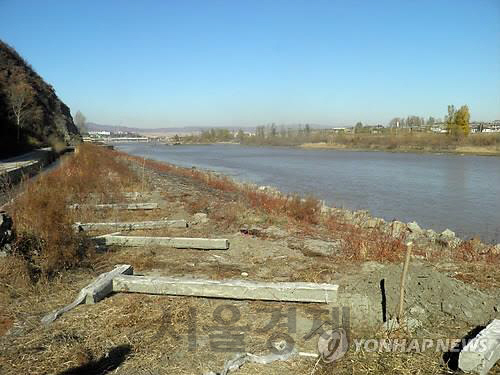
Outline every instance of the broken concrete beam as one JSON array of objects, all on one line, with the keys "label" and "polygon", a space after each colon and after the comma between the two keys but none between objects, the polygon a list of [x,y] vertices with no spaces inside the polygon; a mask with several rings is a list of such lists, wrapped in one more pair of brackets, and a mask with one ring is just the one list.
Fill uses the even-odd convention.
[{"label": "broken concrete beam", "polygon": [[177,248],[187,248],[207,250],[227,250],[229,247],[229,241],[225,239],[189,238],[175,237],[154,237],[132,236],[106,235],[94,238],[99,245],[110,245],[129,246],[133,247],[140,246],[165,246]]},{"label": "broken concrete beam", "polygon": [[128,292],[169,295],[208,297],[234,299],[279,301],[302,302],[331,303],[336,301],[338,285],[297,282],[261,282],[241,280],[221,280],[223,281],[200,279],[194,279],[171,277],[125,276],[119,276],[113,279],[113,292]]},{"label": "broken concrete beam", "polygon": [[41,320],[43,324],[51,323],[64,313],[69,311],[82,303],[93,304],[99,301],[112,292],[112,282],[113,278],[119,275],[126,274],[130,275],[133,274],[133,269],[131,265],[117,265],[112,271],[104,273],[98,276],[92,283],[80,290],[79,294],[72,303],[60,309],[57,309],[46,315]]},{"label": "broken concrete beam", "polygon": [[479,334],[471,340],[468,343],[459,354],[459,368],[465,372],[483,375],[487,374],[490,370],[500,358],[500,319],[494,319],[486,328],[479,332]]},{"label": "broken concrete beam", "polygon": [[131,199],[149,198],[153,196],[157,195],[161,192],[157,191],[150,191],[146,192],[126,192],[122,193],[124,197]]},{"label": "broken concrete beam", "polygon": [[129,222],[116,222],[94,223],[75,223],[74,227],[76,231],[103,230],[131,230],[148,229],[171,228],[186,228],[188,225],[185,220],[161,220],[157,221]]},{"label": "broken concrete beam", "polygon": [[69,206],[70,209],[78,209],[88,207],[98,210],[107,209],[111,209],[134,210],[150,210],[158,208],[158,203],[121,203],[119,204],[104,204],[88,205],[74,204]]}]

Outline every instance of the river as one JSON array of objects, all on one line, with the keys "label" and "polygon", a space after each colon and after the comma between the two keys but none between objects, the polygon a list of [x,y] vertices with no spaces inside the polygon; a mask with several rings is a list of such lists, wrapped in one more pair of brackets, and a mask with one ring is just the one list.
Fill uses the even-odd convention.
[{"label": "river", "polygon": [[431,154],[321,150],[309,150],[287,147],[256,147],[222,144],[169,146],[157,144],[128,143],[115,145],[116,149],[135,155],[183,166],[207,169],[223,173],[241,181],[273,186],[284,192],[304,195],[311,194],[326,201],[328,205],[356,210],[366,209],[374,216],[390,220],[397,219],[405,222],[416,221],[422,228],[440,231],[450,228],[463,238],[478,237],[485,242],[500,243],[500,158],[483,156],[465,156],[450,154]]}]

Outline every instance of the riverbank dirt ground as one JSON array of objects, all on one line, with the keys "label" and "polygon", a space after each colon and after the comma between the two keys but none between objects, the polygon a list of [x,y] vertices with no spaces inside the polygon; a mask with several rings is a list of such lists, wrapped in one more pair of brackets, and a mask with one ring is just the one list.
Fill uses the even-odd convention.
[{"label": "riverbank dirt ground", "polygon": [[[268,355],[273,345],[285,339],[299,352],[316,353],[320,331],[342,326],[348,333],[351,347],[343,357],[331,363],[311,357],[298,356],[268,364],[246,363],[235,374],[436,374],[453,373],[455,353],[443,356],[445,347],[453,347],[452,341],[500,316],[500,287],[499,257],[495,247],[418,232],[413,226],[381,222],[360,214],[320,209],[313,201],[289,203],[285,212],[277,206],[284,203],[275,193],[239,188],[223,177],[209,177],[201,171],[182,169],[146,161],[106,150],[106,157],[115,159],[129,170],[109,177],[121,181],[119,190],[99,186],[93,193],[81,192],[76,203],[112,203],[125,201],[123,193],[131,190],[153,192],[132,202],[157,202],[160,208],[151,211],[79,210],[64,213],[71,222],[135,221],[167,219],[186,219],[189,228],[127,231],[126,235],[226,238],[230,241],[230,249],[206,251],[160,247],[112,247],[104,251],[89,251],[78,264],[71,264],[33,282],[15,269],[27,259],[15,254],[0,258],[0,374],[203,374],[222,371],[225,361],[234,357],[236,352]],[[328,305],[161,296],[121,293],[114,294],[94,305],[80,305],[46,327],[39,322],[46,313],[70,303],[97,275],[123,263],[133,265],[135,274],[196,277],[216,280],[239,279],[262,281],[304,281],[339,285],[338,309],[329,310]],[[415,251],[409,267],[405,304],[406,326],[386,328],[383,323],[395,318],[405,244],[408,239],[415,241]],[[390,352],[378,345],[380,339],[401,343],[397,350]],[[75,174],[79,169],[67,169],[65,175]],[[63,172],[69,164],[63,162],[60,167]],[[491,373],[500,373],[498,363]],[[28,181],[24,195],[30,191]],[[83,157],[81,153],[67,158]],[[447,367],[442,359],[450,360]]]}]

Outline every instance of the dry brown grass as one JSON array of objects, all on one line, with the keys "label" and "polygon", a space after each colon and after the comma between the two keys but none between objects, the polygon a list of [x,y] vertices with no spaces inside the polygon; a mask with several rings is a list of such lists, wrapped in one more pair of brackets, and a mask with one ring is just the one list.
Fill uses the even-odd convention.
[{"label": "dry brown grass", "polygon": [[136,175],[130,170],[125,162],[116,157],[113,152],[93,145],[84,144],[80,146],[75,154],[62,159],[60,168],[40,175],[35,179],[22,181],[20,188],[21,192],[7,208],[13,218],[16,240],[14,244],[14,252],[23,258],[29,266],[31,278],[36,281],[39,277],[53,277],[61,270],[83,265],[92,255],[92,248],[84,235],[75,232],[72,227],[76,214],[68,208],[69,204],[86,202],[93,193],[99,196],[117,195],[121,191],[136,185],[138,181]]},{"label": "dry brown grass", "polygon": [[202,197],[196,197],[189,199],[188,198],[185,202],[185,207],[187,211],[191,214],[200,213],[208,213],[208,211],[210,204],[210,200],[205,196]]}]

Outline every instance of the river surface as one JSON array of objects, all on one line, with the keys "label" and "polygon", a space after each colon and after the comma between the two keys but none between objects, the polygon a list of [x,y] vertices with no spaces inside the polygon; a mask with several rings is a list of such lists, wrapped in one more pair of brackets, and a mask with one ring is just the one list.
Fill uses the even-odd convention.
[{"label": "river surface", "polygon": [[281,147],[255,147],[223,144],[170,146],[155,144],[128,143],[115,145],[116,149],[135,155],[188,167],[194,166],[223,173],[241,181],[273,186],[284,192],[304,195],[311,194],[326,201],[328,205],[356,210],[366,209],[374,216],[390,220],[397,219],[405,222],[416,221],[422,228],[440,231],[450,228],[463,238],[478,236],[483,242],[500,243],[500,158],[483,156],[464,156],[449,154],[430,154],[315,150]]}]

